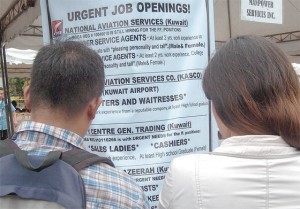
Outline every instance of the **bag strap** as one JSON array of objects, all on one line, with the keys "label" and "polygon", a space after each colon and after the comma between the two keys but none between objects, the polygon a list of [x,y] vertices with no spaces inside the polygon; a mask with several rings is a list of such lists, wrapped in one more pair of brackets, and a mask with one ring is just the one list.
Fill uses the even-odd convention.
[{"label": "bag strap", "polygon": [[2,157],[11,154],[16,154],[16,157],[19,163],[26,168],[35,171],[39,171],[51,165],[56,161],[60,159],[64,161],[73,167],[78,171],[96,163],[105,163],[113,167],[115,167],[113,163],[110,159],[105,157],[101,157],[97,155],[81,149],[77,148],[67,151],[63,152],[59,151],[53,151],[49,152],[44,161],[38,166],[33,166],[30,162],[26,151],[22,151],[14,141],[10,139],[0,140],[0,157]]},{"label": "bag strap", "polygon": [[58,160],[59,160],[62,154],[62,152],[60,151],[50,151],[47,155],[43,160],[43,161],[36,166],[32,164],[29,158],[28,153],[27,151],[20,150],[16,150],[15,153],[16,158],[19,164],[23,166],[25,168],[32,171],[38,172],[50,166],[56,162]]},{"label": "bag strap", "polygon": [[62,152],[60,151],[53,151],[49,152],[47,156],[45,158],[40,164],[36,166],[32,165],[28,155],[28,152],[26,151],[21,150],[16,143],[10,139],[0,140],[0,157],[3,157],[11,154],[15,154],[17,162],[25,168],[34,171],[38,172],[47,167],[48,167],[54,163],[59,159],[61,158]]},{"label": "bag strap", "polygon": [[15,152],[15,150],[20,150],[20,149],[16,143],[10,139],[6,139],[4,140],[0,140],[0,157],[2,157],[10,154],[14,154]]},{"label": "bag strap", "polygon": [[88,151],[77,148],[75,148],[73,149],[62,153],[62,155],[61,159],[75,168],[75,170],[79,171],[91,165],[98,163],[105,163],[113,167],[115,167],[113,163],[110,159],[105,157],[101,157],[95,154],[88,152]]}]

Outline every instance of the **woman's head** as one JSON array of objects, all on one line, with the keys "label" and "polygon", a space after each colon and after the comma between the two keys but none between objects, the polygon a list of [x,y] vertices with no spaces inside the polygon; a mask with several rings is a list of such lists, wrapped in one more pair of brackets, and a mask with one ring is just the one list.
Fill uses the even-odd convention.
[{"label": "woman's head", "polygon": [[240,36],[232,39],[221,48],[214,56],[208,65],[203,78],[203,88],[206,95],[212,102],[217,116],[231,131],[239,135],[254,134],[264,134],[281,135],[289,145],[300,148],[300,85],[296,74],[291,64],[286,56],[276,45],[261,37],[255,36]]}]

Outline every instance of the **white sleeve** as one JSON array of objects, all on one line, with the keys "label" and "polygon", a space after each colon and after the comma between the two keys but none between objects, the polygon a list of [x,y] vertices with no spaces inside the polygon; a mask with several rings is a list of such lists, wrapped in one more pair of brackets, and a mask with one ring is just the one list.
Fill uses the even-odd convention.
[{"label": "white sleeve", "polygon": [[173,193],[173,187],[172,189],[173,183],[173,176],[172,172],[173,162],[172,162],[169,167],[167,172],[165,176],[164,182],[163,183],[163,187],[160,193],[159,199],[159,203],[158,208],[161,209],[169,209],[171,208],[170,205],[173,200],[172,201]]},{"label": "white sleeve", "polygon": [[163,209],[190,209],[199,208],[197,202],[198,199],[196,189],[196,182],[195,178],[196,178],[195,172],[196,166],[195,167],[196,159],[196,155],[188,155],[180,157],[175,158],[171,163],[167,173],[164,180],[163,187],[160,193],[159,204],[158,208]]}]

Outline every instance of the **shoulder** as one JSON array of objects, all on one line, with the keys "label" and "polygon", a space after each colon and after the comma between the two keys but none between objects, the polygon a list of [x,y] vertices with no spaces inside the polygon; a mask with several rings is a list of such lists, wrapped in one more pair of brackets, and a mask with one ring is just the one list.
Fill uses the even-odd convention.
[{"label": "shoulder", "polygon": [[14,111],[16,110],[14,106],[13,106],[11,102],[10,107],[11,105],[11,111],[15,112]]},{"label": "shoulder", "polygon": [[169,167],[168,171],[166,175],[166,181],[173,182],[173,183],[170,184],[175,184],[174,182],[176,182],[176,188],[178,185],[182,185],[179,187],[186,187],[186,185],[193,185],[196,179],[196,175],[199,170],[201,166],[201,162],[206,162],[206,158],[207,158],[211,157],[207,154],[191,154],[189,155],[181,156],[173,159]]},{"label": "shoulder", "polygon": [[208,154],[188,154],[190,155],[181,156],[173,159],[171,163],[170,167],[172,167],[172,169],[181,169],[179,170],[185,169],[190,170],[194,168],[199,162],[203,161],[208,160],[209,157],[210,159],[210,155]]},{"label": "shoulder", "polygon": [[197,173],[199,170],[199,161],[205,161],[205,158],[210,156],[206,154],[190,154],[174,158],[171,163],[167,173],[166,174],[162,189],[160,195],[160,201],[159,199],[160,208],[194,208],[198,207],[197,198],[198,200],[198,193],[197,186],[198,178]]},{"label": "shoulder", "polygon": [[222,160],[222,156],[218,156],[202,153],[204,154],[191,154],[174,158],[171,163],[168,170],[167,178],[176,179],[186,179],[186,181],[194,181],[199,172],[203,173],[205,172],[209,172],[213,166],[219,167],[218,166]]},{"label": "shoulder", "polygon": [[[81,171],[80,172],[84,182],[86,189],[87,197],[87,201],[94,202],[100,202],[103,204],[105,201],[107,205],[113,204],[117,204],[121,208],[126,206],[124,205],[129,205],[133,207],[142,208],[148,208],[148,203],[144,194],[140,186],[136,182],[135,180],[122,170],[110,166],[104,163],[100,163],[91,166]],[[114,194],[112,195],[108,194]]]},{"label": "shoulder", "polygon": [[136,190],[136,192],[140,192],[141,190],[137,185],[135,181],[126,173],[122,170],[113,167],[107,164],[103,163],[99,163],[91,166],[79,172],[83,175],[87,175],[90,179],[91,178],[95,179],[95,181],[102,181],[108,184],[117,184],[122,187],[124,187],[126,182],[126,187],[129,189]]},{"label": "shoulder", "polygon": [[119,181],[127,181],[128,183],[132,183],[133,185],[137,185],[133,178],[124,171],[119,168],[116,168],[104,163],[99,163],[101,164],[96,164],[95,166],[91,166],[90,169],[94,170],[97,174],[98,172],[103,174],[106,176],[110,176],[110,178],[117,178],[121,180]]}]

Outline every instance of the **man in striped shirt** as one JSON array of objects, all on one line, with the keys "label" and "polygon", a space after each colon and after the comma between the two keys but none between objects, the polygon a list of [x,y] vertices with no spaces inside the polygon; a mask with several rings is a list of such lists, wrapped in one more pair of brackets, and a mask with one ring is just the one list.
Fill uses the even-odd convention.
[{"label": "man in striped shirt", "polygon": [[[49,151],[58,150],[65,151],[76,147],[84,149],[84,141],[83,137],[86,133],[92,121],[101,102],[101,97],[104,87],[104,71],[102,59],[98,54],[81,43],[69,41],[71,42],[63,42],[43,47],[36,56],[32,70],[30,87],[25,89],[25,99],[26,107],[31,109],[31,121],[26,121],[20,124],[13,138],[22,150],[28,150],[31,155],[36,155],[45,156]],[[142,190],[131,177],[122,171],[103,163],[90,166],[80,171],[86,190],[86,208],[149,208],[149,205]]]}]

